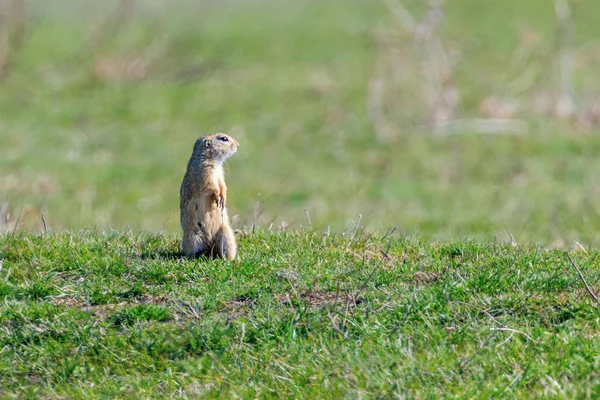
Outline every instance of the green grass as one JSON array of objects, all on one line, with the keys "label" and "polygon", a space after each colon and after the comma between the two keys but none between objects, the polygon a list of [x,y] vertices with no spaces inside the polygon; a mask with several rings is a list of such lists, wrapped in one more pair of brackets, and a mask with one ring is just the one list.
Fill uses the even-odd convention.
[{"label": "green grass", "polygon": [[[0,238],[0,391],[4,398],[100,398],[229,397],[256,398],[390,397],[449,398],[597,397],[600,378],[597,372],[599,313],[562,251],[465,241],[429,242],[395,236],[329,236],[316,232],[260,232],[240,237],[241,259],[234,264],[218,261],[181,259],[176,237],[147,234],[83,232]],[[600,273],[593,265],[599,253],[570,253],[596,291]]]}]

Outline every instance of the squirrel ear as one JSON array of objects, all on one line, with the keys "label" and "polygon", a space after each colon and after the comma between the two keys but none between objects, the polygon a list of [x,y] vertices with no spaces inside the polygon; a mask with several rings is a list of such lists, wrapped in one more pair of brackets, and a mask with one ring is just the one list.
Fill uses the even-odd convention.
[{"label": "squirrel ear", "polygon": [[207,147],[211,147],[212,143],[212,142],[208,140],[206,141],[205,142],[205,146]]}]

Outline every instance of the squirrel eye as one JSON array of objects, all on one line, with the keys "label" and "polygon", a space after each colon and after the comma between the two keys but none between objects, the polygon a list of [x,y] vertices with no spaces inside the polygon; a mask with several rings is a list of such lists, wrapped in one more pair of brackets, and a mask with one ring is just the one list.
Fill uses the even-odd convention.
[{"label": "squirrel eye", "polygon": [[225,136],[219,136],[217,139],[224,142],[228,142],[230,140]]}]

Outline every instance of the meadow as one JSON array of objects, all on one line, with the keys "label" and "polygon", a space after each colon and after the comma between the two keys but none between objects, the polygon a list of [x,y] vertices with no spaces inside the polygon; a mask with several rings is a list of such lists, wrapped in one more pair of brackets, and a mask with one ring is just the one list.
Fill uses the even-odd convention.
[{"label": "meadow", "polygon": [[[438,8],[416,1],[334,0],[298,0],[160,1],[14,1],[2,3],[0,66],[0,395],[7,398],[190,397],[372,397],[597,397],[597,307],[572,264],[578,265],[595,294],[599,275],[595,267],[600,227],[600,94],[599,5],[591,0],[449,1]],[[180,258],[178,190],[195,139],[206,132],[226,131],[240,141],[240,150],[227,163],[228,206],[240,239],[240,259],[234,263]],[[568,113],[559,99],[567,93],[573,101]]]},{"label": "meadow", "polygon": [[[597,304],[587,293],[564,252],[471,242],[430,243],[408,238],[358,235],[352,238],[306,231],[275,234],[263,231],[239,238],[243,256],[234,264],[216,261],[181,259],[177,237],[126,232],[101,234],[80,232],[0,240],[3,260],[0,315],[0,390],[3,398],[450,398],[597,398],[600,377],[597,371],[600,321]],[[571,255],[589,282],[598,282],[600,273],[594,266],[598,251]]]}]

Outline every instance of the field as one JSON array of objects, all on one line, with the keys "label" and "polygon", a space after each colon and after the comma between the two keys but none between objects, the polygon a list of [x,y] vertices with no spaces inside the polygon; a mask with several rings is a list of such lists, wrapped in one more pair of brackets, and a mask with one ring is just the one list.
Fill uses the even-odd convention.
[{"label": "field", "polygon": [[[318,398],[362,397],[455,398],[528,397],[561,398],[597,398],[600,377],[597,371],[599,314],[563,251],[549,251],[463,242],[433,244],[415,240],[357,235],[353,238],[326,235],[316,232],[262,233],[241,237],[242,259],[233,265],[217,262],[181,260],[176,237],[116,233],[99,235],[91,233],[51,234],[41,237],[20,237],[1,241],[4,266],[0,294],[6,298],[0,309],[0,374],[3,397],[54,398],[163,398],[167,397]],[[599,280],[600,272],[591,265],[599,253],[572,255],[590,282]]]},{"label": "field", "polygon": [[[0,28],[0,329],[0,395],[20,397],[215,397],[318,397],[322,391],[333,397],[509,397],[598,397],[597,349],[598,310],[564,251],[568,250],[595,293],[599,276],[595,263],[600,237],[600,56],[598,4],[591,0],[507,1],[498,4],[471,0],[449,0],[437,14],[422,1],[404,0],[407,13],[393,0],[279,0],[179,1],[176,8],[162,1],[32,1],[16,2]],[[227,164],[228,206],[240,235],[240,259],[235,263],[179,258],[178,190],[194,140],[205,132],[228,131],[242,146]],[[436,27],[408,33],[409,14]],[[574,109],[567,116],[558,108],[561,92],[572,96]],[[456,126],[441,129],[432,122],[449,109]],[[572,28],[557,21],[561,5],[570,5]],[[443,52],[422,51],[439,37]],[[492,121],[507,129],[482,129]]]}]

